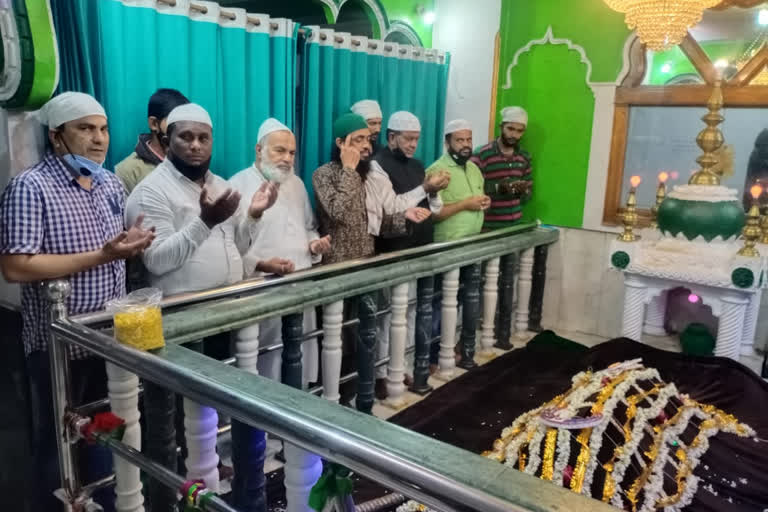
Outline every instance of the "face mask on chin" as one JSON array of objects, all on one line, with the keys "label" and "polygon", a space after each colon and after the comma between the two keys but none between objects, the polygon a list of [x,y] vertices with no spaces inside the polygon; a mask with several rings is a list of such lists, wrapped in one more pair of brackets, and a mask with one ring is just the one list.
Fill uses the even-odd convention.
[{"label": "face mask on chin", "polygon": [[168,158],[177,170],[191,181],[196,181],[202,178],[208,170],[210,162],[210,157],[204,162],[198,165],[190,165],[176,155],[169,151],[167,155]]},{"label": "face mask on chin", "polygon": [[61,157],[64,162],[81,176],[86,177],[94,177],[102,174],[104,170],[100,164],[89,159],[79,155],[75,155],[71,153],[68,153],[61,156]]},{"label": "face mask on chin", "polygon": [[458,165],[463,166],[465,165],[467,161],[471,158],[471,150],[462,150],[458,152],[454,150],[450,150],[449,153],[451,157]]}]

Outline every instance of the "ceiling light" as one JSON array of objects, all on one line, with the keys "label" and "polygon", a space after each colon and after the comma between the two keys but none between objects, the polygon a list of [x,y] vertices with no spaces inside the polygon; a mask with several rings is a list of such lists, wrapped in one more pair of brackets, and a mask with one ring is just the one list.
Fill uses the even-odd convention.
[{"label": "ceiling light", "polygon": [[725,59],[719,59],[713,64],[716,68],[721,70],[725,69],[728,65],[728,61]]},{"label": "ceiling light", "polygon": [[671,65],[670,63],[666,63],[662,65],[661,70],[662,73],[669,73],[671,70]]},{"label": "ceiling light", "polygon": [[758,18],[758,24],[762,26],[768,25],[768,9],[762,9],[759,11]]},{"label": "ceiling light", "polygon": [[423,15],[423,22],[428,25],[430,25],[434,23],[436,17],[434,11],[426,11]]}]

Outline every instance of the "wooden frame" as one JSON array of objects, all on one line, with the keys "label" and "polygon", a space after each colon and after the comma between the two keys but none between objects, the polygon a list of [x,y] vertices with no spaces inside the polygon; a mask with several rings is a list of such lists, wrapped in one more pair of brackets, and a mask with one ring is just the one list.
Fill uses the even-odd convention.
[{"label": "wooden frame", "polygon": [[[622,204],[622,190],[627,144],[630,110],[632,106],[701,106],[703,115],[717,77],[716,68],[696,40],[689,33],[680,44],[681,49],[707,84],[700,85],[640,86],[646,71],[646,49],[636,38],[629,50],[630,71],[616,91],[610,154],[603,213],[603,223],[607,225],[621,224]],[[768,85],[748,85],[768,63],[768,45],[764,47],[723,86],[723,101],[729,107],[768,107]],[[650,224],[651,216],[649,209],[637,209],[640,227]]]},{"label": "wooden frame", "polygon": [[493,70],[492,87],[490,111],[489,116],[488,139],[493,141],[495,134],[495,123],[497,103],[498,85],[498,79],[500,60],[500,33],[498,30],[495,38],[494,59]]}]

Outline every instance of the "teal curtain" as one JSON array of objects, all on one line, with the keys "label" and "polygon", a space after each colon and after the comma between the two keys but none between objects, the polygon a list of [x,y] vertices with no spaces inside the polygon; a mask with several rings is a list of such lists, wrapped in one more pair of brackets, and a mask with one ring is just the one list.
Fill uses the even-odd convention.
[{"label": "teal curtain", "polygon": [[107,166],[111,168],[133,150],[139,133],[147,131],[147,103],[151,94],[160,87],[175,88],[208,110],[214,123],[214,148],[211,169],[226,179],[253,162],[257,132],[262,120],[274,116],[293,129],[295,122],[296,51],[298,26],[292,21],[247,13],[241,9],[225,9],[236,14],[237,20],[220,19],[217,5],[209,3],[207,14],[183,12],[160,3],[152,7],[129,6],[118,0],[68,0],[53,3],[62,60],[60,91],[73,90],[91,93],[102,102],[109,116],[111,137]]},{"label": "teal curtain", "polygon": [[363,99],[374,99],[380,103],[384,116],[383,142],[387,118],[395,111],[406,110],[415,114],[421,121],[422,132],[418,150],[415,156],[428,166],[443,153],[443,130],[449,62],[449,54],[426,49],[426,55],[412,56],[413,48],[379,41],[370,41],[378,47],[370,50],[366,38],[354,37],[327,29],[310,28],[302,48],[302,67],[300,81],[302,91],[302,118],[299,142],[300,158],[299,170],[313,199],[311,176],[315,169],[329,160],[332,143],[332,123],[335,118],[348,111],[353,102]]}]

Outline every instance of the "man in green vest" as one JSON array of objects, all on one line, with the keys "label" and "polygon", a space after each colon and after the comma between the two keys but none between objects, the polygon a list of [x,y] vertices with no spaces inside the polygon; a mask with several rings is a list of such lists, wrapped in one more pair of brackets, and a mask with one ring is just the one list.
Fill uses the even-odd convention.
[{"label": "man in green vest", "polygon": [[444,204],[442,210],[435,215],[434,242],[441,242],[454,240],[479,233],[482,228],[485,210],[490,206],[490,198],[484,194],[484,180],[481,170],[469,159],[472,155],[472,130],[468,121],[460,119],[447,123],[445,131],[446,153],[426,170],[427,175],[441,171],[447,171],[451,177],[447,187],[438,193]]}]

